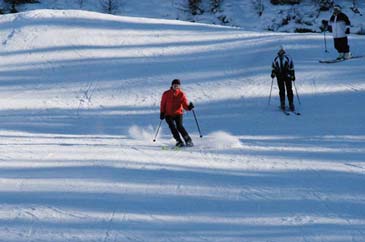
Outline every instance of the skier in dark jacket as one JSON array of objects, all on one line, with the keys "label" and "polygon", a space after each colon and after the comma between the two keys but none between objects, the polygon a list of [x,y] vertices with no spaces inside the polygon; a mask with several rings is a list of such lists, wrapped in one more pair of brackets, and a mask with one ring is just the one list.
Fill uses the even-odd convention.
[{"label": "skier in dark jacket", "polygon": [[[334,46],[337,51],[338,51],[339,55],[336,59],[350,59],[351,55],[350,48],[348,44],[348,39],[347,35],[350,34],[350,26],[351,24],[349,19],[348,16],[341,11],[341,7],[339,5],[335,5],[334,7],[333,14],[330,19],[328,28],[330,32],[332,32],[334,40]],[[326,24],[326,21],[324,21],[324,24]]]},{"label": "skier in dark jacket", "polygon": [[[174,79],[171,84],[170,89],[164,92],[162,96],[160,108],[160,118],[161,120],[165,119],[171,131],[171,132],[177,143],[176,144],[177,147],[188,146],[190,147],[194,145],[191,138],[186,130],[183,125],[183,110],[191,110],[195,107],[191,101],[189,104],[185,94],[180,88],[181,82],[179,79]],[[182,136],[186,144],[182,141],[181,136]]]},{"label": "skier in dark jacket", "polygon": [[295,76],[294,65],[292,60],[290,56],[286,55],[286,53],[283,47],[280,47],[278,54],[274,59],[272,63],[272,67],[271,78],[277,78],[277,83],[279,88],[280,104],[280,108],[285,111],[285,88],[286,90],[289,103],[289,108],[291,111],[295,111],[295,107],[293,102],[294,96],[292,88],[292,81],[295,81]]}]

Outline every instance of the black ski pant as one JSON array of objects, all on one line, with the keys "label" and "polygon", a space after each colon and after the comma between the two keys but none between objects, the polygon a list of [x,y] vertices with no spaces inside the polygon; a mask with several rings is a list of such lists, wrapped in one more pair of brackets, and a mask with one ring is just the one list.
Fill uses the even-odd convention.
[{"label": "black ski pant", "polygon": [[294,97],[292,87],[292,81],[288,78],[277,78],[277,82],[279,89],[279,93],[281,106],[285,106],[285,88],[286,90],[289,103],[289,107],[293,105],[293,99]]},{"label": "black ski pant", "polygon": [[348,53],[350,49],[349,45],[348,44],[348,38],[346,37],[342,37],[344,38],[334,38],[334,46],[336,50],[340,53]]},{"label": "black ski pant", "polygon": [[166,116],[165,118],[168,125],[170,129],[173,136],[177,142],[182,142],[180,135],[181,133],[181,135],[185,141],[186,142],[192,141],[189,135],[185,129],[183,125],[183,115],[177,115],[175,116]]}]

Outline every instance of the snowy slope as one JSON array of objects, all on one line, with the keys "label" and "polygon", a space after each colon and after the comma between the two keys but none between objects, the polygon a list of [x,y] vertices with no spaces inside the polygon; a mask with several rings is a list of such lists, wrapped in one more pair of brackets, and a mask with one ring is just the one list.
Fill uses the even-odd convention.
[{"label": "snowy slope", "polygon": [[[332,47],[327,55],[323,51],[323,36],[319,34],[288,34],[247,32],[239,29],[173,21],[113,16],[79,11],[40,10],[14,15],[0,16],[0,128],[0,241],[291,241],[365,241],[365,235],[365,176],[365,115],[363,109],[365,86],[363,71],[365,58],[330,65],[318,64],[318,59],[336,57]],[[162,92],[168,88],[173,78],[180,78],[189,99],[194,102],[204,137],[200,140],[192,113],[186,113],[185,123],[196,144],[194,148],[175,151],[163,148],[174,144],[165,123],[155,144],[151,141],[159,121],[159,103]],[[296,84],[302,104],[297,106],[303,115],[285,117],[278,109],[278,90],[274,84],[271,106],[267,104],[271,84],[270,63],[282,43],[295,60],[297,79]],[[365,54],[364,37],[351,35],[350,42],[353,54]]]},{"label": "snowy slope", "polygon": [[[18,6],[18,11],[25,11],[39,9],[67,9],[86,10],[125,16],[144,17],[162,19],[176,19],[194,22],[241,27],[246,30],[257,31],[268,30],[282,32],[294,32],[298,29],[315,32],[320,32],[321,19],[329,19],[332,13],[331,11],[325,11],[319,12],[319,8],[318,1],[308,0],[302,0],[300,4],[292,5],[272,5],[270,1],[246,0],[228,0],[220,1],[220,5],[216,7],[213,1],[202,1],[198,6],[200,10],[197,14],[193,15],[188,0],[148,0],[136,1],[112,0],[112,9],[109,11],[106,4],[107,0],[45,0],[40,0],[39,3],[25,4]],[[335,3],[341,5],[344,11],[350,18],[352,25],[351,32],[365,34],[365,14],[365,1],[347,1],[335,1]],[[357,14],[352,11],[353,3],[360,10],[360,14]],[[6,9],[5,4],[0,2],[0,8]],[[262,15],[257,14],[262,8]]]}]

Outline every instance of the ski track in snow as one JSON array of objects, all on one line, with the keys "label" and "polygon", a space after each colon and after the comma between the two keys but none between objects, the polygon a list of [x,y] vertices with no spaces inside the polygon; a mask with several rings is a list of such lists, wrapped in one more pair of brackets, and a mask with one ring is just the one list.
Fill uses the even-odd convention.
[{"label": "ski track in snow", "polygon": [[[365,192],[363,187],[365,170],[365,115],[359,111],[364,100],[363,59],[331,65],[318,65],[323,38],[318,34],[287,34],[247,32],[237,29],[173,21],[120,17],[77,11],[42,11],[21,13],[15,17],[1,16],[0,41],[3,45],[0,55],[0,112],[0,238],[9,241],[114,241],[315,241],[365,241]],[[163,122],[156,143],[152,142],[159,119],[159,99],[174,78],[180,78],[189,99],[195,103],[197,115],[204,137],[200,139],[193,115],[186,112],[184,122],[195,143],[194,147],[175,150],[167,125]],[[304,115],[287,117],[277,110],[277,87],[273,87],[271,106],[267,105],[270,83],[270,65],[279,45],[284,43],[293,58],[296,66],[297,84],[303,104],[296,106]],[[363,36],[350,36],[352,52],[365,53]]]}]

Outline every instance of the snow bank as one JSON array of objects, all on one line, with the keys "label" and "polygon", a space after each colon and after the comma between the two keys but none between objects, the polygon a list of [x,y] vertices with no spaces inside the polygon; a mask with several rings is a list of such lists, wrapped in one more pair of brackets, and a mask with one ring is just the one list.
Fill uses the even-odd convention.
[{"label": "snow bank", "polygon": [[[93,1],[73,0],[44,1],[33,4],[23,4],[18,6],[18,11],[26,11],[38,9],[70,9],[92,11],[117,15],[163,19],[178,20],[240,27],[246,30],[268,30],[280,32],[312,31],[319,32],[322,19],[328,19],[332,11],[319,11],[320,5],[312,1],[303,1],[299,4],[291,5],[274,5],[267,1],[239,0],[213,1],[198,1],[198,11],[193,11],[189,7],[189,1],[185,0],[173,0],[125,1],[115,1],[97,0]],[[353,26],[352,33],[360,33],[364,34],[364,20],[365,16],[363,15],[365,4],[363,1],[356,1],[356,7],[361,11],[357,14],[351,10],[354,6],[355,1],[340,1],[341,5],[345,13],[349,16]],[[3,8],[8,13],[7,5],[0,1],[0,9]],[[109,8],[107,3],[111,4]]]}]

